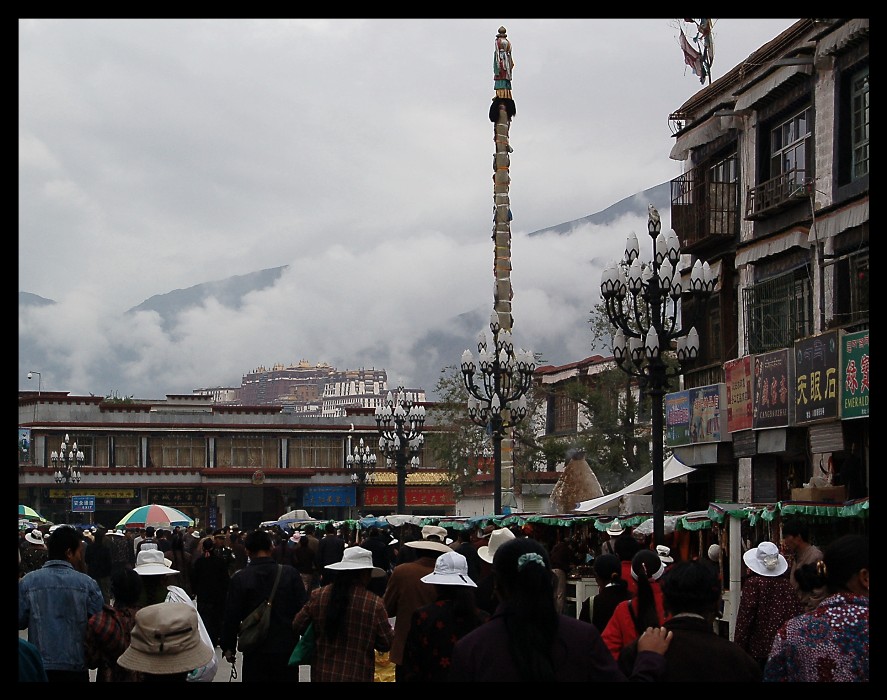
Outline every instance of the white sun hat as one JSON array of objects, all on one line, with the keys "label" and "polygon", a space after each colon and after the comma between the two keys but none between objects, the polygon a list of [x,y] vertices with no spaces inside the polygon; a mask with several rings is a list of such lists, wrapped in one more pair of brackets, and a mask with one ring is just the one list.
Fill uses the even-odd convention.
[{"label": "white sun hat", "polygon": [[778,576],[782,574],[787,570],[788,566],[787,560],[780,554],[777,545],[769,541],[763,541],[757,547],[746,551],[743,555],[743,560],[748,567],[754,572],[763,576],[772,577]]},{"label": "white sun hat", "polygon": [[156,548],[143,548],[138,554],[134,571],[140,575],[175,574],[180,572],[171,568],[172,561],[164,557],[163,552]]},{"label": "white sun hat", "polygon": [[495,552],[501,545],[510,540],[515,538],[514,532],[507,528],[501,528],[493,531],[490,535],[489,540],[489,544],[478,548],[478,554],[480,558],[488,563],[492,563]]},{"label": "white sun hat", "polygon": [[446,553],[453,550],[445,543],[447,536],[447,532],[445,528],[433,525],[424,525],[421,531],[423,539],[410,541],[405,543],[408,547]]},{"label": "white sun hat", "polygon": [[664,545],[656,545],[656,552],[663,564],[668,564],[674,561],[670,554],[670,548]]},{"label": "white sun hat", "polygon": [[466,557],[456,551],[452,551],[444,554],[437,558],[433,572],[424,576],[420,580],[429,584],[456,585],[476,587],[475,583],[468,575],[468,566]]},{"label": "white sun hat", "polygon": [[353,546],[345,549],[342,560],[338,562],[326,565],[325,569],[337,571],[346,570],[371,570],[373,578],[385,576],[386,572],[382,569],[373,565],[371,552],[359,546]]},{"label": "white sun hat", "polygon": [[25,536],[25,540],[32,544],[33,544],[45,547],[45,544],[43,534],[41,531],[35,528],[29,531]]}]

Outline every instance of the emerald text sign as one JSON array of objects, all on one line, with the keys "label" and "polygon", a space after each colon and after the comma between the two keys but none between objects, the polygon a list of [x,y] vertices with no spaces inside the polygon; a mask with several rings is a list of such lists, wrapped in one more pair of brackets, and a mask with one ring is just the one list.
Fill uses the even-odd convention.
[{"label": "emerald text sign", "polygon": [[869,369],[869,330],[844,334],[841,339],[840,365],[841,369],[841,416],[844,420],[869,416],[869,388],[870,384]]}]

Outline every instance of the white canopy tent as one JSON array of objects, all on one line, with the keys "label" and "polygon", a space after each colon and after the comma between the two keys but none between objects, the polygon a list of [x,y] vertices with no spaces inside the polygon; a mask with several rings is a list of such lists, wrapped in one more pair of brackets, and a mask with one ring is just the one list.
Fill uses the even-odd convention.
[{"label": "white canopy tent", "polygon": [[[578,503],[572,512],[593,512],[609,508],[610,506],[615,505],[622,496],[633,494],[644,494],[652,492],[653,474],[651,470],[633,483],[614,493]],[[695,470],[695,468],[684,465],[673,454],[663,463],[663,484],[674,480]]]}]

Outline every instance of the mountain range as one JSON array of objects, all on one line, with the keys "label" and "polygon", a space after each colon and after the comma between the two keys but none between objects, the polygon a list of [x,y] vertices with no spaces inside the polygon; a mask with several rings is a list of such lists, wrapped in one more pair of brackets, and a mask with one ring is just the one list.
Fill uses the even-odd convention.
[{"label": "mountain range", "polygon": [[[231,309],[239,309],[248,294],[273,286],[287,269],[285,265],[212,281],[198,283],[190,287],[155,295],[120,313],[131,316],[141,311],[156,312],[163,333],[171,334],[183,315],[209,302]],[[411,352],[422,354],[425,366],[432,368],[427,376],[418,378],[417,383],[433,399],[433,390],[440,376],[440,368],[457,363],[464,349],[475,345],[473,340],[479,327],[483,327],[489,315],[489,305],[485,304],[468,310],[414,339]],[[27,386],[26,374],[33,368],[39,368],[48,376],[64,376],[71,371],[62,367],[66,358],[55,349],[46,348],[29,324],[21,321],[31,311],[57,302],[26,291],[19,291],[19,362],[20,386]],[[606,226],[628,215],[646,218],[647,204],[652,203],[663,213],[670,210],[670,183],[666,182],[625,198],[596,213],[531,232],[529,237],[551,237],[567,235],[583,225]],[[103,381],[111,388],[128,386],[124,370],[127,360],[127,349],[110,346],[106,349],[102,364]],[[601,269],[611,260],[591,260],[592,265]],[[217,383],[203,386],[229,386],[224,377],[219,377]],[[167,393],[168,389],[159,386],[155,396]],[[307,349],[294,348],[295,352],[310,353]],[[241,373],[251,372],[254,368],[245,366]],[[562,362],[570,362],[583,358],[573,357]],[[386,367],[391,378],[393,367]],[[357,369],[348,366],[337,369]]]}]

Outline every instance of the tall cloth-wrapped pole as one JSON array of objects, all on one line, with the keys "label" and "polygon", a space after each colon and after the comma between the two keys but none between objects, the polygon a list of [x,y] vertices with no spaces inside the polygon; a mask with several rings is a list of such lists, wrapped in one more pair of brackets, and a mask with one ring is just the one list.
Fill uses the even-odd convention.
[{"label": "tall cloth-wrapped pole", "polygon": [[481,332],[477,343],[478,361],[476,365],[471,351],[466,349],[462,356],[461,367],[464,384],[469,396],[468,416],[476,425],[484,427],[492,441],[494,466],[493,505],[495,515],[502,513],[502,506],[515,507],[511,435],[515,424],[525,418],[528,411],[526,396],[532,385],[535,362],[533,353],[514,346],[511,331],[513,323],[511,311],[512,292],[510,276],[511,216],[509,197],[509,170],[511,149],[508,138],[510,122],[516,111],[511,94],[511,46],[504,27],[500,27],[496,40],[494,63],[495,94],[490,110],[490,119],[493,123],[495,149],[493,162],[494,200],[493,226],[494,258],[494,307],[489,320],[492,342],[488,345],[486,333]]},{"label": "tall cloth-wrapped pole", "polygon": [[[494,94],[490,111],[490,120],[494,123],[493,191],[494,203],[493,207],[494,275],[494,310],[498,316],[501,329],[511,332],[513,325],[511,306],[513,292],[511,284],[511,227],[512,213],[510,205],[510,156],[513,151],[509,141],[510,123],[516,112],[511,83],[514,64],[511,45],[505,26],[500,26],[496,38],[493,64],[494,80]],[[514,487],[513,452],[511,438],[503,437],[493,449],[500,452],[496,460],[499,466],[495,473],[494,486],[497,497],[494,501],[501,506],[501,493],[512,494]],[[505,505],[515,505],[513,495]]]},{"label": "tall cloth-wrapped pole", "polygon": [[512,71],[514,66],[511,43],[507,36],[505,27],[500,27],[496,39],[493,66],[495,91],[490,110],[490,119],[494,125],[494,140],[495,148],[493,160],[494,203],[493,210],[494,272],[494,309],[497,313],[502,330],[511,331],[513,323],[511,311],[512,290],[511,283],[511,223],[512,216],[509,193],[510,185],[510,157],[513,150],[509,142],[510,123],[516,112],[511,87]]}]

